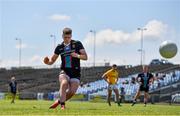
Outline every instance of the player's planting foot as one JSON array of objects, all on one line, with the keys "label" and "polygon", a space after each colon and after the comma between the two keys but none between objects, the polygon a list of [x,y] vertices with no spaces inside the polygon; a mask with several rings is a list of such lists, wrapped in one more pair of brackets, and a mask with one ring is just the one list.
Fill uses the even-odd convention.
[{"label": "player's planting foot", "polygon": [[118,103],[118,106],[123,106],[121,104],[122,100],[121,97]]},{"label": "player's planting foot", "polygon": [[111,102],[108,102],[109,106],[111,106]]},{"label": "player's planting foot", "polygon": [[118,106],[122,106],[119,101]]},{"label": "player's planting foot", "polygon": [[15,102],[13,101],[11,101],[11,104],[15,104]]},{"label": "player's planting foot", "polygon": [[122,106],[119,102],[118,105],[118,106]]},{"label": "player's planting foot", "polygon": [[144,107],[146,107],[146,103],[144,103]]},{"label": "player's planting foot", "polygon": [[49,108],[49,109],[53,109],[57,107],[60,103],[60,100],[56,100]]},{"label": "player's planting foot", "polygon": [[131,106],[134,106],[136,103],[136,101],[134,100]]}]

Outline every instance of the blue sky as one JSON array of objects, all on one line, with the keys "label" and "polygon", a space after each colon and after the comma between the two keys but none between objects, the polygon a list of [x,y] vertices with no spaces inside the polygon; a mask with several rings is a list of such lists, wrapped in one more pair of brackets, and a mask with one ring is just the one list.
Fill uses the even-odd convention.
[{"label": "blue sky", "polygon": [[[180,0],[105,0],[89,0],[85,1],[81,0],[26,0],[0,0],[0,29],[1,49],[0,54],[1,66],[5,66],[9,67],[18,65],[18,41],[14,41],[16,37],[22,39],[23,46],[22,53],[22,65],[31,65],[36,66],[43,65],[42,60],[43,57],[52,55],[53,51],[53,41],[50,35],[52,34],[56,36],[58,44],[62,41],[61,32],[64,27],[71,27],[73,30],[73,39],[82,41],[89,56],[89,61],[83,62],[86,66],[93,61],[93,45],[92,43],[93,37],[89,30],[96,30],[97,47],[96,56],[96,60],[98,63],[102,63],[106,60],[112,63],[137,65],[140,61],[140,53],[137,51],[140,47],[140,32],[136,31],[138,27],[145,27],[148,29],[144,33],[144,37],[145,63],[148,64],[152,58],[161,58],[158,51],[160,44],[165,40],[170,40],[176,43],[180,50],[180,12]],[[179,53],[169,61],[176,63],[180,63],[180,54]]]}]

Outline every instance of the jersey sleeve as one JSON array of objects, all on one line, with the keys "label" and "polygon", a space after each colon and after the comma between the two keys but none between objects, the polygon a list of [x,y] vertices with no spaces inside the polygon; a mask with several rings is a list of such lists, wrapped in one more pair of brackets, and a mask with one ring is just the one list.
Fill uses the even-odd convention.
[{"label": "jersey sleeve", "polygon": [[84,48],[83,44],[79,41],[77,41],[77,44],[78,50],[84,49]]},{"label": "jersey sleeve", "polygon": [[150,73],[149,75],[150,79],[154,77],[153,74]]},{"label": "jersey sleeve", "polygon": [[110,74],[111,70],[109,70],[105,72],[104,75],[107,76]]},{"label": "jersey sleeve", "polygon": [[60,53],[60,47],[58,45],[55,49],[54,54],[59,55]]},{"label": "jersey sleeve", "polygon": [[141,77],[141,74],[139,74],[138,73],[137,78]]},{"label": "jersey sleeve", "polygon": [[120,76],[120,72],[118,70],[117,72],[117,78],[121,77]]},{"label": "jersey sleeve", "polygon": [[138,74],[136,78],[136,82],[137,80],[139,83],[139,78],[141,82],[142,81],[141,77],[142,79],[142,75],[140,74]]}]

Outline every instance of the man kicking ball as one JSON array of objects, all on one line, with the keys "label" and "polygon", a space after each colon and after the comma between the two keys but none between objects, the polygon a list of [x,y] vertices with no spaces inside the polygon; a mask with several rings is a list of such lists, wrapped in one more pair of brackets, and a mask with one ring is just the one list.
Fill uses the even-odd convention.
[{"label": "man kicking ball", "polygon": [[85,50],[81,42],[80,41],[76,41],[71,39],[72,35],[72,30],[69,28],[64,28],[63,30],[62,39],[63,37],[63,42],[57,46],[54,52],[54,54],[51,58],[50,61],[48,57],[45,57],[44,59],[44,63],[48,65],[52,65],[57,59],[60,54],[61,58],[61,69],[59,77],[60,87],[59,91],[60,95],[60,99],[56,100],[50,107],[51,109],[55,108],[60,104],[62,110],[66,109],[65,108],[65,102],[71,98],[76,92],[80,83],[80,64],[80,60],[87,60],[88,58]]}]

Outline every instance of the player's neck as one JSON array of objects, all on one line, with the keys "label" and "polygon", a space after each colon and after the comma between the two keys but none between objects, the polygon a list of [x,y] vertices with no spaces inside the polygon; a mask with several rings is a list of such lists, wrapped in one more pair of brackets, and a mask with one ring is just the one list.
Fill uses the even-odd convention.
[{"label": "player's neck", "polygon": [[69,45],[71,41],[71,40],[67,41],[64,41],[64,45]]},{"label": "player's neck", "polygon": [[142,73],[147,74],[149,72],[144,72]]}]

